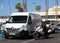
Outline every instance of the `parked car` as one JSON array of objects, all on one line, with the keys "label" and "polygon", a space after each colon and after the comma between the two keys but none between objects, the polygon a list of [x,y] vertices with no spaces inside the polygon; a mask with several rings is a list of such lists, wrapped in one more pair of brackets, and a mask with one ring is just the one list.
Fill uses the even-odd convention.
[{"label": "parked car", "polygon": [[53,21],[47,20],[45,21],[46,25],[50,26],[48,27],[49,29],[48,28],[49,31],[47,32],[51,33],[55,33],[55,28],[54,27],[55,23],[54,25]]},{"label": "parked car", "polygon": [[56,26],[55,24],[55,29],[60,29],[60,24],[59,22]]},{"label": "parked car", "polygon": [[43,31],[43,27],[42,29],[39,25],[37,28],[36,26],[36,29],[33,35],[34,39],[37,40],[41,38],[39,37],[42,37],[46,39],[49,38],[49,34],[47,32]]}]

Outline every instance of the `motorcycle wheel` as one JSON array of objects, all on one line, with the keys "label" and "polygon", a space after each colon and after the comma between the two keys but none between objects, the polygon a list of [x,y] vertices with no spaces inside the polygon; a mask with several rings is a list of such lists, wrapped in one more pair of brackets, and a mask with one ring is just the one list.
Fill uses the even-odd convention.
[{"label": "motorcycle wheel", "polygon": [[41,39],[40,38],[39,32],[35,32],[37,33],[33,33],[35,34],[33,36],[35,40]]}]

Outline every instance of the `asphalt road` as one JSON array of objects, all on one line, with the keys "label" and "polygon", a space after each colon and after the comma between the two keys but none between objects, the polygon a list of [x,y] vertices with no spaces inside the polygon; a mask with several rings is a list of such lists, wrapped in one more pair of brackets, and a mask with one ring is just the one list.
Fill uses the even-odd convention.
[{"label": "asphalt road", "polygon": [[16,39],[12,38],[14,39],[3,39],[5,38],[1,39],[0,38],[0,43],[60,43],[60,30],[57,30],[55,34],[50,34],[50,35],[49,39],[46,39],[42,38],[38,40],[34,40],[33,38],[29,39],[20,39],[14,38]]}]

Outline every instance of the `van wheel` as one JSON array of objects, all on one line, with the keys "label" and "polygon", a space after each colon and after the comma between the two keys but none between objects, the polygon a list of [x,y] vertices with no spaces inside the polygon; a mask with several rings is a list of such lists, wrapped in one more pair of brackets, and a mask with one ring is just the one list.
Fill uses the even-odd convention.
[{"label": "van wheel", "polygon": [[24,37],[27,38],[29,37],[28,31],[27,31],[23,34],[25,34]]},{"label": "van wheel", "polygon": [[5,39],[9,39],[9,37],[5,35],[5,37],[4,35]]}]

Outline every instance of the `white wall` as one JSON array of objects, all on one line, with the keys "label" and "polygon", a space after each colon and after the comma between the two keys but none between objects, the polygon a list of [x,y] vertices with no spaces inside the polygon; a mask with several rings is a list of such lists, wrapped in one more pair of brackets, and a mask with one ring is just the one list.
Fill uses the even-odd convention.
[{"label": "white wall", "polygon": [[0,22],[1,22],[5,23],[8,19],[9,18],[6,19],[2,18],[4,19],[0,18]]}]

